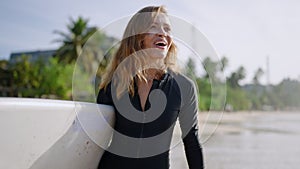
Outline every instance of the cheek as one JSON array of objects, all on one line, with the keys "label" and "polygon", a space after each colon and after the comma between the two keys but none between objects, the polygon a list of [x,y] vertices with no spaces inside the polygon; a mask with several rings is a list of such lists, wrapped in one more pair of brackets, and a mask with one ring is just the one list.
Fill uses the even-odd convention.
[{"label": "cheek", "polygon": [[143,42],[143,46],[144,48],[148,48],[153,46],[153,41],[151,37],[148,36],[144,38]]}]

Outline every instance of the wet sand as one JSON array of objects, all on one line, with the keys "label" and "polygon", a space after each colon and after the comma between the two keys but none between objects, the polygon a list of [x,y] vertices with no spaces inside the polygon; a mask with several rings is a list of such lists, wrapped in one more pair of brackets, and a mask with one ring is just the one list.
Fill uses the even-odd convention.
[{"label": "wet sand", "polygon": [[[240,112],[224,113],[210,112],[208,113],[200,113],[199,119],[201,143],[204,149],[205,166],[209,169],[280,169],[284,168],[291,169],[298,169],[300,165],[299,156],[300,158],[300,112]],[[182,141],[180,141],[180,130],[177,125],[173,138],[174,142],[171,151],[171,169],[183,169],[188,168],[183,149]]]}]

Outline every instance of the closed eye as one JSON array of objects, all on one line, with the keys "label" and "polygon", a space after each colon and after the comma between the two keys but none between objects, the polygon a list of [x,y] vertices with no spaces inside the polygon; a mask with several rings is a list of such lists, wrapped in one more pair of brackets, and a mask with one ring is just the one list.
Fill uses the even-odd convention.
[{"label": "closed eye", "polygon": [[153,24],[150,26],[150,29],[155,29],[157,26]]},{"label": "closed eye", "polygon": [[164,27],[164,31],[169,32],[171,31],[170,27],[168,26],[166,27]]}]

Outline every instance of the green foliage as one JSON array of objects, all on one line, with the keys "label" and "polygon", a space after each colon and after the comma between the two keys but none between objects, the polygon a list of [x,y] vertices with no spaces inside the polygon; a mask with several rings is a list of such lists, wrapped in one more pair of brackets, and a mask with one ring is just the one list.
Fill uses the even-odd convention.
[{"label": "green foliage", "polygon": [[8,64],[9,64],[7,60],[0,60],[0,69],[6,70],[8,66]]},{"label": "green foliage", "polygon": [[73,100],[80,101],[91,102],[95,102],[95,96],[96,96],[94,88],[95,88],[94,79],[93,77],[91,78],[88,72],[84,71],[83,68],[76,65],[77,66],[74,70],[72,82],[73,86],[72,85],[73,95]]},{"label": "green foliage", "polygon": [[52,58],[51,60],[50,58],[50,63],[48,64],[43,68],[41,68],[41,72],[42,71],[40,76],[43,78],[41,82],[41,86],[39,90],[39,93],[48,95],[52,94],[53,95],[57,95],[59,98],[64,99],[71,99],[72,81],[72,77],[74,66],[74,64],[59,64],[58,59],[56,58]]},{"label": "green foliage", "polygon": [[283,81],[276,86],[274,88],[274,92],[278,93],[277,94],[277,97],[281,99],[282,104],[286,106],[286,108],[300,108],[300,82],[295,80],[288,79],[284,79]]},{"label": "green foliage", "polygon": [[196,69],[194,60],[191,58],[189,58],[186,65],[185,74],[189,77],[193,79],[194,78],[195,78],[196,73]]},{"label": "green foliage", "polygon": [[233,88],[237,88],[241,87],[240,83],[241,79],[242,81],[246,76],[245,68],[242,66],[240,66],[237,70],[237,71],[231,73],[230,77],[227,80],[228,85]]},{"label": "green foliage", "polygon": [[251,102],[247,96],[246,92],[243,90],[239,88],[232,88],[231,86],[227,86],[227,97],[226,104],[228,104],[232,106],[233,108],[233,110],[249,110],[250,106],[251,106]]},{"label": "green foliage", "polygon": [[263,93],[259,94],[256,90],[256,87],[254,90],[250,91],[245,91],[248,93],[246,93],[248,97],[249,98],[251,103],[250,105],[250,109],[255,110],[261,110],[263,106],[264,95]]},{"label": "green foliage", "polygon": [[[13,95],[21,97],[30,97],[62,99],[75,99],[79,101],[90,101],[94,102],[95,92],[95,81],[98,85],[100,77],[108,63],[108,60],[114,52],[113,44],[117,41],[115,38],[107,36],[105,33],[98,31],[96,27],[88,27],[88,20],[81,17],[79,17],[75,20],[70,17],[70,22],[67,26],[68,32],[54,31],[61,36],[56,41],[62,44],[58,49],[54,58],[47,61],[41,59],[37,61],[31,61],[28,56],[23,56],[18,62],[7,65],[6,61],[0,63],[1,68],[6,66],[13,75],[13,85],[12,87],[16,93]],[[75,61],[77,68],[75,69]],[[75,78],[73,80],[73,74]],[[97,74],[95,78],[95,73]]]},{"label": "green foliage", "polygon": [[209,80],[210,79],[204,78],[197,78],[196,81],[198,88],[199,93],[198,95],[198,99],[199,103],[198,103],[200,111],[201,110],[209,111],[208,110],[210,109],[211,101],[211,84]]},{"label": "green foliage", "polygon": [[227,67],[229,62],[228,58],[224,56],[223,58],[222,56],[221,63],[220,71],[223,72],[224,72],[224,71]]},{"label": "green foliage", "polygon": [[189,58],[188,62],[186,64],[184,73],[189,77],[193,79],[196,81],[199,92],[198,97],[199,104],[199,109],[207,111],[208,110],[223,110],[224,108],[224,99],[226,95],[226,90],[224,82],[223,83],[221,79],[219,79],[218,74],[223,71],[226,67],[228,62],[227,58],[223,57],[222,61],[225,63],[220,63],[213,61],[209,58],[204,59],[204,65],[207,72],[204,77],[197,77],[195,73],[195,67],[194,63],[195,63],[192,58]]},{"label": "green foliage", "polygon": [[248,85],[244,87],[244,91],[247,93],[247,97],[249,97],[251,101],[251,109],[254,110],[288,110],[299,109],[300,107],[300,82],[296,80],[286,79],[285,78],[282,82],[277,85],[273,85],[265,86],[256,84]]},{"label": "green foliage", "polygon": [[258,68],[255,73],[253,79],[253,83],[257,85],[260,84],[260,79],[264,73],[264,71],[260,68]]},{"label": "green foliage", "polygon": [[208,79],[208,78],[212,80],[212,81],[216,81],[217,79],[217,73],[219,69],[218,66],[218,62],[216,62],[210,59],[210,57],[206,57],[203,62],[204,67],[206,71],[206,73],[204,77]]},{"label": "green foliage", "polygon": [[[96,85],[100,83],[101,76],[103,73],[108,63],[109,58],[112,56],[115,50],[113,46],[117,39],[112,37],[107,36],[104,32],[102,32],[95,27],[88,27],[88,20],[80,17],[76,20],[71,18],[70,22],[67,26],[69,32],[54,31],[62,37],[55,41],[62,43],[61,47],[57,51],[56,56],[59,60],[60,63],[65,64],[71,63],[76,61],[77,66],[79,67],[86,78],[89,79],[95,78],[95,77],[91,77],[96,73]],[[81,96],[86,95],[85,93]]]},{"label": "green foliage", "polygon": [[28,56],[22,56],[22,60],[10,66],[10,69],[13,73],[14,86],[18,92],[18,96],[27,97],[49,97],[52,95],[53,98],[66,99],[71,99],[72,82],[73,64],[69,64],[65,65],[59,64],[57,58],[53,58],[47,63],[41,61],[33,62],[29,62]]}]

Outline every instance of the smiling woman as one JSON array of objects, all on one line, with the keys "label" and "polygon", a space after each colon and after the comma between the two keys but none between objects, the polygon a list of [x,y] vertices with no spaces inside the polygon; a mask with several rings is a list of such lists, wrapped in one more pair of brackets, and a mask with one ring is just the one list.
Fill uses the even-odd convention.
[{"label": "smiling woman", "polygon": [[176,48],[171,35],[171,26],[166,9],[162,6],[150,6],[142,9],[135,14],[130,20],[125,30],[120,46],[112,60],[103,77],[96,103],[112,105],[115,109],[116,122],[115,120],[113,137],[109,146],[104,153],[99,164],[98,169],[121,169],[125,168],[138,169],[170,169],[169,158],[170,145],[176,120],[178,119],[182,133],[182,138],[188,163],[190,169],[199,169],[204,168],[202,154],[202,150],[198,136],[198,130],[197,117],[198,107],[197,92],[194,83],[189,79],[180,73],[176,68],[177,53]]}]

